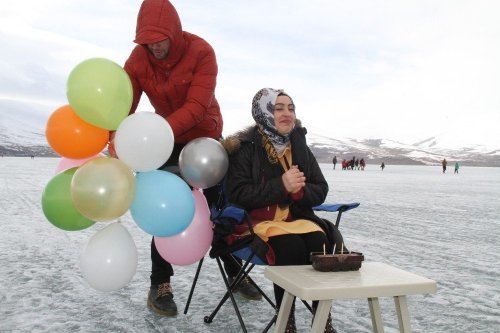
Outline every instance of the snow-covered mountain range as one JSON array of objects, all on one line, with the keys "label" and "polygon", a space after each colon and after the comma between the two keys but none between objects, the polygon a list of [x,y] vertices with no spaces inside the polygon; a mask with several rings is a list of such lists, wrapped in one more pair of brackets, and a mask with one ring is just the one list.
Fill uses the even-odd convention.
[{"label": "snow-covered mountain range", "polygon": [[352,138],[334,139],[329,137],[308,133],[308,143],[319,161],[331,163],[332,157],[336,155],[339,162],[343,159],[350,159],[354,156],[359,159],[363,158],[370,164],[385,162],[385,164],[403,164],[410,165],[414,164],[431,165],[438,165],[445,157],[450,164],[458,161],[461,165],[478,166],[500,166],[500,142],[498,149],[489,149],[481,145],[469,145],[459,148],[448,148],[439,143],[447,139],[444,135],[432,137],[413,144],[407,144],[387,139],[370,139]]},{"label": "snow-covered mountain range", "polygon": [[[408,164],[437,165],[445,157],[451,164],[458,160],[462,165],[477,166],[493,166],[500,167],[500,141],[496,149],[476,144],[466,144],[458,148],[453,144],[454,140],[445,134],[438,135],[424,139],[414,143],[403,143],[385,138],[376,139],[354,138],[334,138],[322,135],[309,131],[307,136],[309,145],[320,162],[331,163],[333,156],[337,156],[339,162],[343,159],[364,158],[368,164],[379,164],[383,161],[387,164]],[[56,156],[48,144],[45,137],[45,127],[51,108],[43,105],[6,100],[0,100],[0,153],[4,156]]]}]

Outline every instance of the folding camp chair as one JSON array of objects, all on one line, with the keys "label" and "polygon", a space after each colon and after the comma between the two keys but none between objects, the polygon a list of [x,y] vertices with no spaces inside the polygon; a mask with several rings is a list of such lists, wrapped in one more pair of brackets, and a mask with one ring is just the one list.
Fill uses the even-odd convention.
[{"label": "folding camp chair", "polygon": [[[267,265],[265,258],[265,251],[267,251],[267,246],[259,237],[254,234],[245,210],[233,205],[227,204],[221,208],[212,208],[211,218],[214,224],[214,239],[213,246],[209,254],[211,258],[215,258],[217,262],[220,272],[226,286],[226,292],[216,307],[209,316],[204,317],[205,324],[211,323],[219,310],[229,297],[234,308],[243,332],[247,332],[244,322],[233,294],[234,287],[238,285],[244,278],[249,278],[250,281],[262,295],[265,300],[269,303],[273,310],[273,316],[263,331],[266,333],[276,320],[277,316],[276,310],[277,308],[273,302],[259,287],[249,276],[249,274],[255,265]],[[222,238],[232,229],[230,225],[236,223],[236,224],[245,223],[249,224],[250,235],[229,245],[222,243]],[[229,255],[235,258],[239,258],[243,260],[243,265],[240,266],[240,270],[234,280],[230,283],[222,265],[220,257],[224,255]],[[315,211],[333,212],[337,212],[337,216],[335,225],[338,229],[342,213],[352,209],[358,207],[360,203],[348,203],[346,204],[323,204],[313,208]],[[199,262],[186,305],[183,314],[187,314],[194,291],[204,259],[203,257]],[[307,302],[303,301],[304,305],[313,313],[312,309]]]},{"label": "folding camp chair", "polygon": [[[220,309],[229,298],[234,308],[243,332],[247,332],[244,322],[233,294],[233,290],[243,279],[247,278],[260,293],[265,300],[270,304],[273,316],[264,333],[271,327],[275,320],[274,315],[276,308],[274,303],[250,277],[249,274],[255,265],[267,265],[265,258],[265,254],[267,251],[267,244],[254,234],[250,224],[249,225],[250,235],[236,241],[229,245],[225,243],[224,238],[235,224],[248,223],[250,223],[245,210],[233,205],[228,205],[220,209],[212,208],[211,213],[211,218],[214,224],[214,240],[212,244],[212,248],[209,253],[210,257],[216,260],[226,288],[226,292],[217,306],[210,315],[204,318],[205,323],[211,323]],[[237,274],[231,282],[224,269],[221,259],[222,256],[227,256],[233,260],[240,268]],[[197,281],[204,259],[203,257],[199,263],[186,305],[183,314],[187,313]],[[242,266],[236,258],[240,258],[243,262]]]}]

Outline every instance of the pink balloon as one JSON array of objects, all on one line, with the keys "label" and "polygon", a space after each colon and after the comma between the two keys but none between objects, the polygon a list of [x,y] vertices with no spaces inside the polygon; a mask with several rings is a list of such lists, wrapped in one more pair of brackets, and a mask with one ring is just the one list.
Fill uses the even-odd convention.
[{"label": "pink balloon", "polygon": [[74,167],[78,167],[90,160],[100,156],[105,156],[101,153],[98,154],[90,157],[89,157],[81,159],[73,159],[65,157],[62,157],[59,162],[56,168],[55,173],[57,174],[61,172]]},{"label": "pink balloon", "polygon": [[211,245],[213,236],[212,227],[212,223],[210,219],[210,213],[206,199],[202,192],[197,189],[193,189],[193,195],[195,199],[195,210],[193,218],[188,227],[182,232],[173,236],[167,237],[160,237],[154,236],[154,241],[159,254],[166,260],[172,264],[183,266],[192,264],[204,257]]}]

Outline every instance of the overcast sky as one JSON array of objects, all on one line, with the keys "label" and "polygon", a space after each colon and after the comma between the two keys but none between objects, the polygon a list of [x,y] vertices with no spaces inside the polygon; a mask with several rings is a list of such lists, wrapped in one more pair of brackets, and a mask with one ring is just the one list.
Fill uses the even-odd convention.
[{"label": "overcast sky", "polygon": [[[204,38],[214,47],[218,59],[219,71],[216,95],[220,103],[225,121],[224,134],[229,134],[251,123],[250,106],[254,94],[262,87],[284,88],[294,99],[297,115],[310,131],[336,138],[386,138],[411,143],[436,135],[454,136],[461,143],[481,143],[499,148],[500,141],[500,1],[464,0],[351,1],[339,0],[257,0],[247,1],[225,0],[174,0],[185,29]],[[141,1],[133,0],[89,0],[83,1],[61,0],[0,1],[0,98],[42,103],[48,115],[66,102],[66,80],[71,70],[81,61],[95,57],[104,57],[123,65],[133,47],[136,17]],[[144,95],[140,110],[152,110]]]}]

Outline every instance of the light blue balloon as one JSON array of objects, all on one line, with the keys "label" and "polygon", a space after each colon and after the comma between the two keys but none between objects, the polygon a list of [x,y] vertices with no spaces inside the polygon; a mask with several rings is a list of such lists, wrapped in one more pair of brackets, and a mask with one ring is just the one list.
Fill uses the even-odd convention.
[{"label": "light blue balloon", "polygon": [[136,174],[136,190],[135,197],[130,208],[131,215],[138,226],[147,233],[156,236],[165,237],[175,235],[185,230],[189,225],[193,218],[195,210],[195,200],[190,188],[186,182],[174,174],[166,171],[158,170],[143,172]]}]

